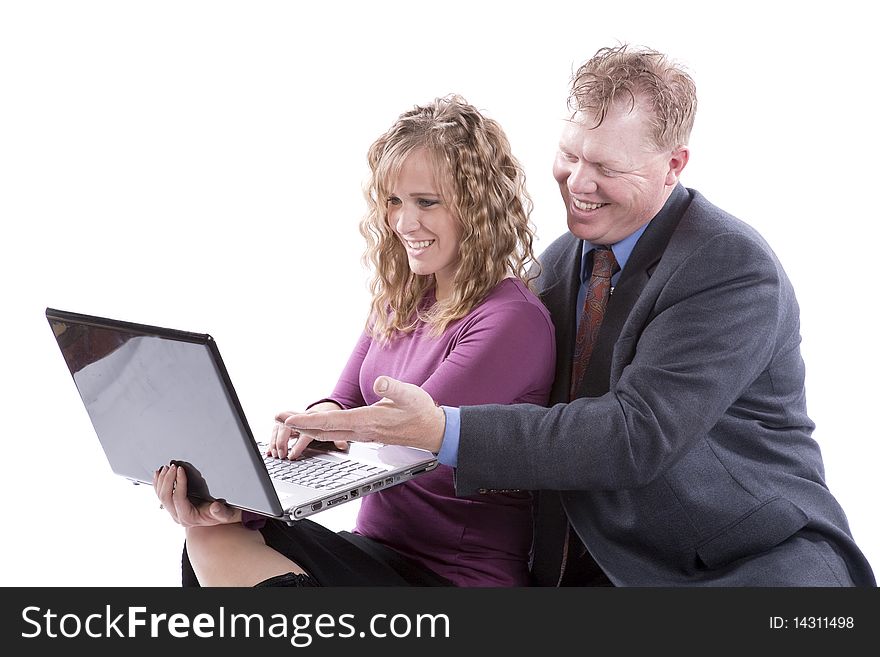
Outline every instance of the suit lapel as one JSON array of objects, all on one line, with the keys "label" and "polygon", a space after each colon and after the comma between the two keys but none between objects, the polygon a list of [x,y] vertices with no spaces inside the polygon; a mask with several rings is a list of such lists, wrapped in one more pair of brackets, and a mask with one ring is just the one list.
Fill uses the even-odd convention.
[{"label": "suit lapel", "polygon": [[569,383],[571,376],[573,352],[576,332],[576,317],[574,313],[580,281],[581,253],[581,241],[569,234],[567,243],[554,263],[542,263],[546,268],[545,273],[551,285],[544,289],[539,278],[539,296],[549,312],[555,328],[556,346],[556,363],[554,384],[551,390],[550,399],[551,404],[569,401]]},{"label": "suit lapel", "polygon": [[[609,301],[593,354],[578,391],[578,396],[596,397],[608,393],[611,374],[610,370],[613,351],[624,324],[661,258],[669,241],[690,201],[687,191],[679,185],[673,192],[663,209],[648,225],[632,252]],[[570,380],[571,365],[565,380]]]}]

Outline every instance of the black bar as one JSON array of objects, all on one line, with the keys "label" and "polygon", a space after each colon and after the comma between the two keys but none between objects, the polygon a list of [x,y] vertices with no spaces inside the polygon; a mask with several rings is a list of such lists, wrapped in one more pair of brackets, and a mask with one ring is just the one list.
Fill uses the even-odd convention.
[{"label": "black bar", "polygon": [[256,648],[256,655],[289,654],[303,647],[308,655],[339,654],[341,650],[366,650],[369,655],[438,655],[460,657],[464,650],[506,651],[513,655],[531,653],[539,656],[613,650],[616,655],[647,648],[681,651],[764,649],[835,650],[839,654],[857,654],[860,646],[880,644],[880,596],[877,589],[585,589],[475,589],[383,588],[225,589],[186,590],[171,588],[8,588],[0,605],[3,646],[14,648],[10,654],[65,654],[73,648],[85,648],[90,655],[117,654],[135,647],[162,651],[162,655],[191,654],[194,648]]}]

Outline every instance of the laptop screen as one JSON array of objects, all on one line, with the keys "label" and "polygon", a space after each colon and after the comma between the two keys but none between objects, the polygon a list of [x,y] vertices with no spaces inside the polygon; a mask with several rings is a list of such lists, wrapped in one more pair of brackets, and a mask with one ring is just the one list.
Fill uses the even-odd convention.
[{"label": "laptop screen", "polygon": [[280,504],[267,478],[241,471],[241,463],[253,463],[255,471],[266,470],[211,336],[204,334],[193,334],[47,310],[47,318],[113,471],[134,481],[152,483],[153,471],[172,460],[186,465],[190,496],[206,499],[223,499],[243,508],[280,515]]}]

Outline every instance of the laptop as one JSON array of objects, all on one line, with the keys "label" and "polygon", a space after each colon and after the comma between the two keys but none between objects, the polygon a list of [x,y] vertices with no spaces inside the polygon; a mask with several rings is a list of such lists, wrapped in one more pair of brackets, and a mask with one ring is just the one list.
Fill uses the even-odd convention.
[{"label": "laptop", "polygon": [[209,335],[140,324],[47,308],[47,319],[113,472],[135,483],[152,485],[153,472],[163,464],[177,463],[186,469],[189,496],[195,500],[220,500],[232,506],[292,522],[404,482],[438,467],[435,454],[418,448],[370,443],[351,443],[348,452],[309,447],[301,458],[293,461],[266,456],[267,444],[254,438],[214,339]]}]

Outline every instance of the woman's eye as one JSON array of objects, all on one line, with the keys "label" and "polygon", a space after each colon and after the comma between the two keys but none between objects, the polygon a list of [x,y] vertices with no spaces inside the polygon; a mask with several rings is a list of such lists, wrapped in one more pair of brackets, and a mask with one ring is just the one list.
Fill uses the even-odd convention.
[{"label": "woman's eye", "polygon": [[419,199],[418,204],[422,207],[427,208],[438,204],[439,201],[432,199]]},{"label": "woman's eye", "polygon": [[399,198],[397,197],[392,196],[387,199],[387,205],[391,205],[395,206],[400,205],[401,202]]}]

